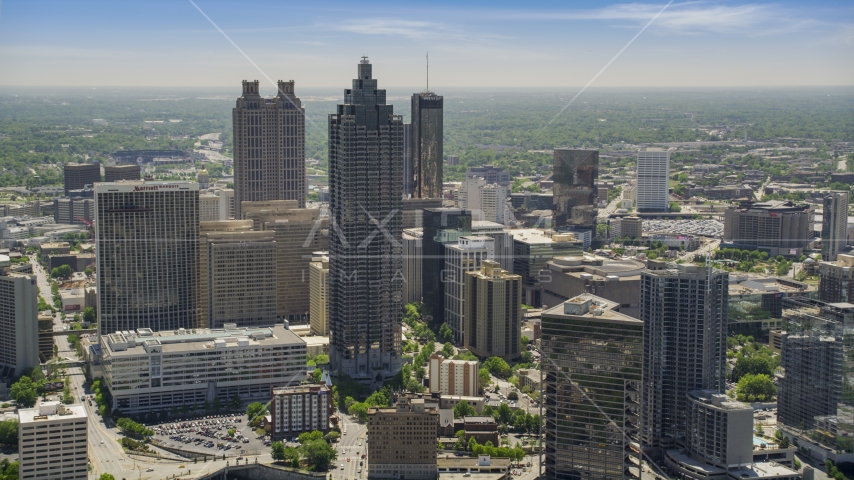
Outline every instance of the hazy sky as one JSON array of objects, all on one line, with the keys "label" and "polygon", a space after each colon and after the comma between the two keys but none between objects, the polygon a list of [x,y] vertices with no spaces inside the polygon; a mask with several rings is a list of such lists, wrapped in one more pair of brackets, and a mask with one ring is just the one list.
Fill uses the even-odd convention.
[{"label": "hazy sky", "polygon": [[[360,55],[369,55],[381,87],[424,86],[426,51],[430,52],[430,87],[511,86],[585,86],[667,3],[614,3],[583,1],[545,1],[541,2],[441,0],[429,2],[371,1],[193,0],[270,79],[294,79],[299,87],[346,87],[354,76]],[[266,79],[188,0],[0,0],[0,85],[77,86],[237,86],[242,79]],[[805,2],[724,2],[675,0],[596,80],[592,86],[703,86],[854,85],[854,4],[849,1]]]}]

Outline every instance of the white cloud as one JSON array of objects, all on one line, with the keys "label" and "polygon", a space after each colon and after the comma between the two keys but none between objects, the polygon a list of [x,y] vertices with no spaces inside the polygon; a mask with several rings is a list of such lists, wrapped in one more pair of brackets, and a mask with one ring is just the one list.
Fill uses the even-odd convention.
[{"label": "white cloud", "polygon": [[[714,4],[704,1],[673,3],[656,19],[650,29],[667,30],[672,32],[693,33],[706,32],[754,35],[789,32],[823,25],[828,26],[826,22],[808,18],[804,14],[776,4],[750,4],[734,5]],[[503,18],[525,20],[596,20],[614,22],[627,22],[626,26],[633,26],[645,24],[662,8],[663,4],[629,3],[613,5],[597,9],[585,10],[570,10],[547,12],[498,12],[498,16]]]}]

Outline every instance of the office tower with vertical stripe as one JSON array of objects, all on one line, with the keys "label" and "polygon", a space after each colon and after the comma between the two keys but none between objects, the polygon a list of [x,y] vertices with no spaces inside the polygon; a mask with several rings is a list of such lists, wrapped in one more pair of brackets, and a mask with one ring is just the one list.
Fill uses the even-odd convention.
[{"label": "office tower with vertical stripe", "polygon": [[242,218],[240,206],[242,201],[296,200],[300,208],[304,208],[306,196],[305,169],[305,112],[300,100],[294,93],[294,81],[278,81],[278,93],[270,98],[261,97],[259,90],[259,81],[243,81],[243,94],[237,100],[233,115],[234,173],[235,218]]},{"label": "office tower with vertical stripe", "polygon": [[668,208],[670,151],[638,151],[636,169],[637,173],[636,206],[638,212],[666,212]]}]

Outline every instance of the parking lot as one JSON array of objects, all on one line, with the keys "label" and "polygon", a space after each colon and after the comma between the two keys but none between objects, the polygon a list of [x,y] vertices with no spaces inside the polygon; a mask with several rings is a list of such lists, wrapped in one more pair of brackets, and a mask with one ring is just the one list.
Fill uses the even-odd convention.
[{"label": "parking lot", "polygon": [[643,220],[643,233],[650,233],[691,234],[692,235],[719,238],[723,236],[723,223],[717,220]]},{"label": "parking lot", "polygon": [[[156,432],[153,439],[168,447],[178,448],[184,450],[218,456],[256,455],[270,450],[269,437],[259,437],[248,423],[246,414],[223,414],[151,424],[147,426]],[[234,429],[234,436],[229,435],[229,429]]]}]

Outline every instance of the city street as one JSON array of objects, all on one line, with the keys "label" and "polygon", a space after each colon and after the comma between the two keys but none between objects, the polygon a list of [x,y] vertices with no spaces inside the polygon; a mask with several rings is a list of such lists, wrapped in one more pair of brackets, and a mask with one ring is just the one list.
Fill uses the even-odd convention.
[{"label": "city street", "polygon": [[[337,453],[337,457],[335,461],[334,470],[330,467],[332,473],[334,478],[349,479],[367,478],[367,464],[368,458],[361,459],[362,454],[367,455],[367,426],[357,422],[349,415],[340,412],[339,416],[340,420],[339,424],[342,434],[338,443],[334,446]],[[360,461],[365,463],[361,467],[361,474],[359,471],[360,465]],[[344,469],[339,468],[343,463]],[[350,462],[347,462],[347,458],[350,458]]]},{"label": "city street", "polygon": [[[88,388],[82,368],[78,367],[66,368],[66,374],[71,380],[71,387],[75,402],[83,405],[88,417],[88,432],[89,456],[92,469],[89,477],[95,479],[103,473],[111,473],[117,478],[159,479],[193,468],[192,462],[170,461],[161,461],[140,456],[138,460],[125,454],[122,448],[117,442],[119,436],[118,431],[114,426],[108,427],[97,413],[97,405],[92,405],[80,400],[83,395],[93,394]],[[33,259],[31,261],[41,294],[47,303],[51,303],[52,296],[47,274],[41,266]],[[69,344],[67,336],[55,336],[54,340],[58,348],[58,356],[74,359],[76,354]],[[66,328],[58,312],[54,318],[54,331],[61,331]],[[209,462],[204,468],[210,469],[215,463],[226,464],[221,462]],[[272,461],[268,453],[265,459],[260,456],[259,461]],[[179,469],[180,465],[185,465],[186,469]]]}]

